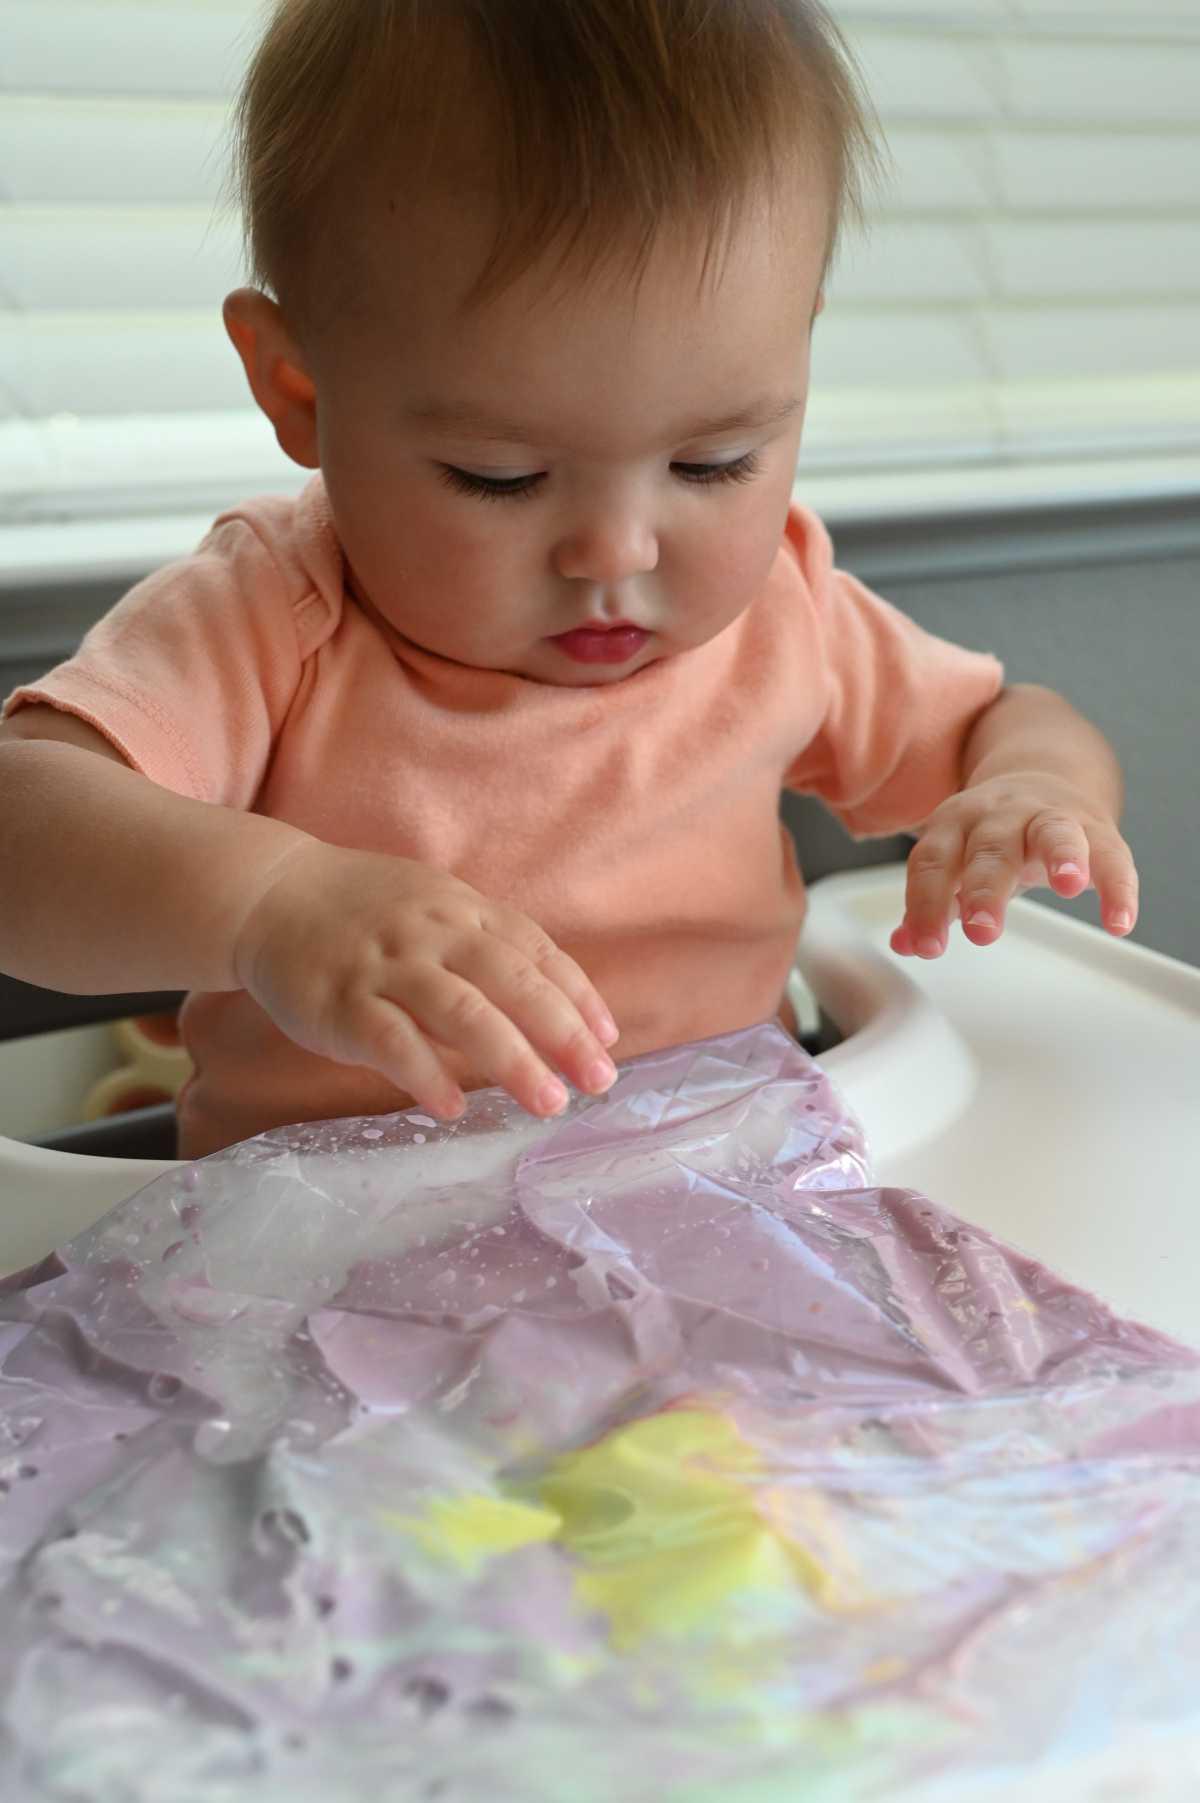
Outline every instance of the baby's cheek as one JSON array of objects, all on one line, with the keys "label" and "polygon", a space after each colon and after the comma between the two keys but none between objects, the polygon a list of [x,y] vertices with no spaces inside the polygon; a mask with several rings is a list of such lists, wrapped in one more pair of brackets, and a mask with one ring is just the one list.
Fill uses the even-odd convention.
[{"label": "baby's cheek", "polygon": [[730,620],[742,611],[762,588],[779,548],[780,534],[774,530],[773,521],[756,516],[715,524],[696,548],[695,567],[698,591],[704,595],[706,612],[725,615]]}]

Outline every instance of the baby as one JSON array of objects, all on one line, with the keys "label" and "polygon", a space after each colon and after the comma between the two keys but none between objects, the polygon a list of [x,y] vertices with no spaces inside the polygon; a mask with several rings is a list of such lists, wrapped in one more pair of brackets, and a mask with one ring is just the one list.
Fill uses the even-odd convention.
[{"label": "baby", "polygon": [[140,582],[55,671],[8,697],[0,733],[0,968],[69,991],[187,988],[182,1030],[196,1068],[180,1100],[180,1155],[192,1158],[281,1122],[419,1106],[453,1119],[468,1087],[497,1083],[539,1116],[567,1105],[562,1076],[594,1095],[613,1082],[612,1045],[628,1055],[745,1026],[778,1012],[803,913],[803,885],[778,808],[783,787],[818,794],[855,834],[917,832],[896,953],[939,956],[956,913],[975,945],[994,942],[1015,889],[1039,881],[1070,897],[1095,884],[1109,932],[1128,933],[1136,918],[1137,874],[1117,827],[1122,779],[1109,746],[1063,699],[1039,686],[1006,687],[996,660],[929,635],[833,565],[828,533],[790,497],[805,411],[811,335],[841,221],[856,208],[872,152],[866,112],[836,31],[809,0],[279,0],[240,99],[238,160],[255,284],[227,297],[224,322],[283,450],[314,475],[296,500],[263,496],[222,514],[194,554]]}]

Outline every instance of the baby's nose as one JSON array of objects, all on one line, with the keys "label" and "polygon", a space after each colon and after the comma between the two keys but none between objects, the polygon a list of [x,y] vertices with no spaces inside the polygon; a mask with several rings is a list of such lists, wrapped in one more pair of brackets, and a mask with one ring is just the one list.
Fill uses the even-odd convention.
[{"label": "baby's nose", "polygon": [[554,560],[557,571],[564,578],[589,581],[601,584],[613,584],[654,569],[658,561],[657,537],[649,526],[633,520],[608,519],[577,527],[563,537],[556,546]]}]

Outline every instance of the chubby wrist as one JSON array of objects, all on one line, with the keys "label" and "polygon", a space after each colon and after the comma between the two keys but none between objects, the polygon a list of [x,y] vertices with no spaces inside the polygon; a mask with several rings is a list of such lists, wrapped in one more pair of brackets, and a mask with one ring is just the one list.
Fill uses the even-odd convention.
[{"label": "chubby wrist", "polygon": [[977,720],[969,736],[963,754],[963,790],[969,790],[995,780],[1040,787],[1057,783],[1071,790],[1095,815],[1118,822],[1123,802],[1123,780],[1117,757],[1105,737],[1064,699],[1052,691],[1028,685],[1005,690]]},{"label": "chubby wrist", "polygon": [[987,785],[1003,786],[1004,790],[1043,798],[1042,805],[1052,805],[1056,796],[1061,795],[1063,801],[1095,818],[1118,825],[1123,797],[1119,770],[1093,760],[1072,760],[1052,753],[1038,763],[1028,758],[1013,762],[1001,756],[980,760],[964,783],[962,793],[971,793]]},{"label": "chubby wrist", "polygon": [[239,887],[238,907],[232,918],[228,942],[228,960],[232,987],[250,988],[252,972],[264,931],[269,931],[269,920],[296,863],[323,849],[322,842],[301,830],[279,822],[270,822],[269,826],[282,828],[274,848],[264,844],[264,855],[256,863],[249,880],[243,879]]}]

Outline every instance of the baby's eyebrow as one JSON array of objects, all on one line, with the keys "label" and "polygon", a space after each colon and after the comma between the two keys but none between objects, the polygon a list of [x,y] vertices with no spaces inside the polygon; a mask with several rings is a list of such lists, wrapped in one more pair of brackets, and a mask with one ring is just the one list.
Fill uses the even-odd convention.
[{"label": "baby's eyebrow", "polygon": [[[546,433],[533,422],[500,421],[468,403],[430,401],[420,402],[406,410],[411,424],[459,430],[480,442],[499,442],[526,445],[552,443],[555,435]],[[804,404],[799,396],[768,396],[726,415],[685,422],[664,436],[666,440],[673,443],[740,430],[759,429],[780,423],[794,414]]]}]

